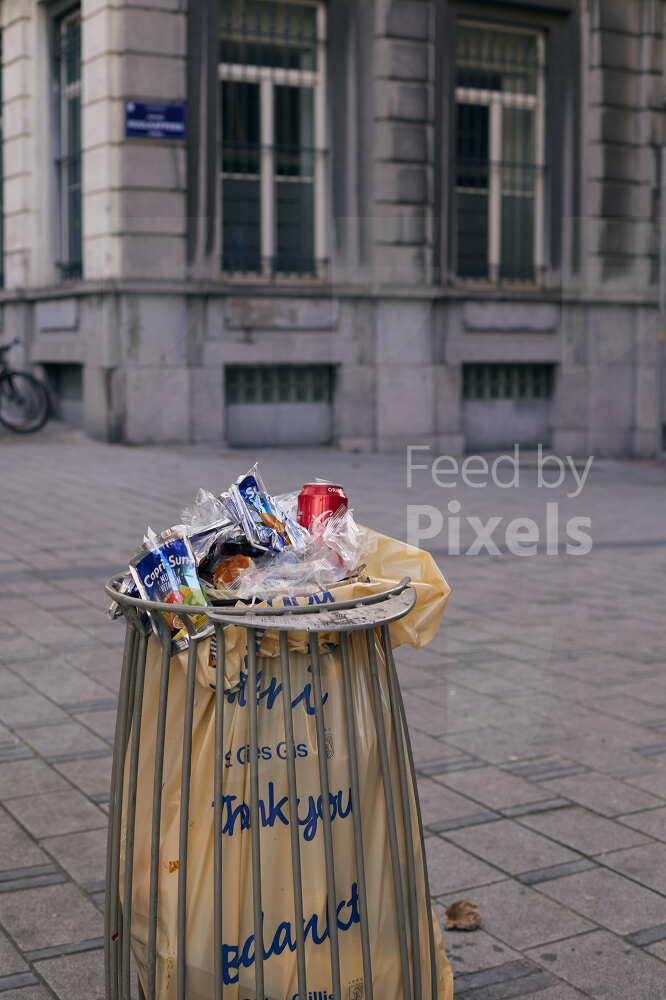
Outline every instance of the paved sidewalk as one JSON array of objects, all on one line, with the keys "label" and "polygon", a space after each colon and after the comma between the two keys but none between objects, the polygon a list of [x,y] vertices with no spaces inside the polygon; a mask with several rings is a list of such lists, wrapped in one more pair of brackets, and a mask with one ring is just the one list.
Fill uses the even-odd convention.
[{"label": "paved sidewalk", "polygon": [[[502,518],[493,536],[501,545],[501,555],[447,556],[444,535],[430,543],[453,589],[442,630],[427,650],[399,650],[400,671],[420,778],[432,888],[440,917],[447,903],[465,896],[480,905],[484,923],[475,933],[446,933],[445,939],[456,976],[456,1000],[499,1000],[516,996],[546,1000],[663,1000],[666,996],[666,672],[664,668],[664,571],[666,567],[666,468],[646,463],[596,463],[582,492],[574,499],[572,478],[559,489],[538,489],[533,461],[522,469],[519,489],[437,488],[424,471],[407,490],[404,456],[366,456],[295,450],[261,456],[263,474],[276,492],[320,474],[343,481],[361,519],[404,538],[407,503],[430,504],[444,512],[452,498],[461,503],[461,551],[467,550],[477,534],[465,517]],[[156,530],[174,522],[199,485],[219,491],[257,456],[202,448],[130,448],[98,444],[57,425],[26,441],[0,432],[0,909],[0,999],[5,1000],[92,1000],[103,996],[102,899],[110,758],[123,626],[105,619],[104,579],[124,566],[149,522]],[[516,517],[531,517],[541,529],[538,554],[522,559],[506,551],[505,524]],[[573,515],[592,517],[593,552],[577,556],[563,553],[567,519]],[[546,502],[559,502],[560,555],[546,552]]]}]

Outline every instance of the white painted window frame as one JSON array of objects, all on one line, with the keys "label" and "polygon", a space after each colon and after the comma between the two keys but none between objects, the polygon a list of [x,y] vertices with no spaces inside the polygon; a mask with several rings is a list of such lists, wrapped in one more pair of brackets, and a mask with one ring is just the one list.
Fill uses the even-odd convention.
[{"label": "white painted window frame", "polygon": [[[260,159],[261,243],[262,274],[250,276],[273,280],[272,267],[276,246],[276,210],[274,128],[274,86],[309,87],[313,92],[314,139],[313,170],[314,197],[313,201],[314,253],[317,278],[323,278],[327,254],[326,141],[326,6],[323,0],[288,0],[293,4],[316,9],[317,49],[317,70],[303,70],[224,63],[218,63],[218,80],[260,84],[260,129],[261,155]],[[246,174],[240,175],[220,173],[221,183],[236,176],[256,180],[256,175]],[[223,211],[223,197],[220,197],[220,216]],[[299,183],[308,178],[298,177]]]},{"label": "white painted window frame", "polygon": [[[72,222],[70,218],[68,192],[71,166],[63,167],[62,160],[65,155],[69,156],[69,129],[68,100],[77,97],[81,98],[82,90],[82,65],[77,80],[68,83],[66,79],[66,60],[61,54],[59,61],[57,124],[56,149],[60,164],[58,179],[58,263],[67,265],[72,263],[69,256],[70,233]],[[69,22],[79,19],[82,31],[82,13],[81,6],[77,4],[57,15],[55,21],[55,30],[57,34],[56,44],[60,45],[63,32]],[[82,147],[78,153],[82,158]]]},{"label": "white painted window frame", "polygon": [[[533,254],[536,276],[540,274],[544,268],[545,155],[545,33],[538,29],[498,25],[492,23],[462,21],[462,26],[518,34],[526,34],[536,37],[538,59],[537,94],[527,94],[498,91],[469,87],[456,87],[455,94],[456,105],[464,103],[487,106],[489,110],[488,264],[490,281],[495,284],[499,281],[501,260],[502,146],[502,114],[504,108],[521,108],[535,110],[535,135],[534,164],[535,170]],[[480,193],[478,188],[470,189],[456,186],[456,193]],[[529,197],[523,192],[514,192]]]},{"label": "white painted window frame", "polygon": [[4,149],[4,111],[2,71],[4,35],[0,27],[0,287],[4,287],[5,281],[5,263],[4,259],[5,249],[4,226],[4,193],[5,173],[3,149]]}]

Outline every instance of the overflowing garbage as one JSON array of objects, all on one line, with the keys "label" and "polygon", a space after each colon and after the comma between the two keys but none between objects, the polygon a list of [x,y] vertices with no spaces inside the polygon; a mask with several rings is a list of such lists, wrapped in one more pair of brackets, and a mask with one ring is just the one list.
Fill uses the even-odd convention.
[{"label": "overflowing garbage", "polygon": [[[301,491],[275,496],[269,493],[256,464],[219,495],[200,488],[192,504],[182,511],[180,523],[158,534],[148,527],[141,546],[129,561],[129,572],[120,589],[125,594],[156,602],[201,607],[212,604],[265,601],[282,595],[297,596],[320,590],[343,580],[354,579],[363,569],[362,556],[371,549],[371,534],[357,524],[342,487],[322,480],[306,484]],[[187,648],[189,633],[175,611],[166,615],[176,651]],[[204,612],[191,620],[194,630],[211,628]],[[121,613],[116,603],[108,610],[112,619]]]}]

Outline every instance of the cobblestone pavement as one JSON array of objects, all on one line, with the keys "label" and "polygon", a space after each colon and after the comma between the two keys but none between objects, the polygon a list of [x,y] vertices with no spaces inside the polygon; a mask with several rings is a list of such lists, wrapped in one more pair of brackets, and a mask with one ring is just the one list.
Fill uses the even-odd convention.
[{"label": "cobblestone pavement", "polygon": [[[578,497],[571,477],[558,489],[537,488],[534,456],[527,456],[518,488],[436,487],[426,470],[406,489],[405,456],[359,456],[296,450],[262,456],[263,471],[275,492],[319,474],[342,480],[363,520],[404,538],[407,503],[431,504],[443,511],[454,497],[461,504],[462,552],[473,543],[477,530],[465,518],[502,518],[492,537],[503,543],[500,555],[448,556],[443,535],[429,542],[454,590],[441,631],[428,649],[399,651],[400,672],[419,771],[432,888],[440,918],[447,903],[465,896],[480,906],[483,927],[475,932],[444,935],[456,976],[456,1000],[493,1000],[517,996],[549,1000],[602,997],[606,1000],[662,1000],[666,995],[666,674],[664,670],[664,570],[666,566],[666,468],[646,463],[597,462]],[[105,619],[104,579],[123,566],[148,523],[157,528],[172,524],[199,484],[218,490],[249,465],[252,456],[200,448],[129,448],[91,443],[77,433],[54,425],[30,440],[0,435],[0,500],[2,507],[0,616],[0,996],[4,1000],[92,1000],[102,996],[102,907],[108,783],[123,627]],[[594,548],[588,555],[548,554],[546,503],[558,503],[560,539],[571,516],[591,516]],[[522,559],[506,551],[505,524],[516,517],[533,517],[542,537],[536,555]]]}]

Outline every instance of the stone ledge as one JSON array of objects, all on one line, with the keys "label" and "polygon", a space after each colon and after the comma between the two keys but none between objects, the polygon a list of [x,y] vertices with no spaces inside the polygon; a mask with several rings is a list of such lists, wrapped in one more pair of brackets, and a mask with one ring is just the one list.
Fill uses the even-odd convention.
[{"label": "stone ledge", "polygon": [[225,328],[230,329],[268,329],[288,330],[292,329],[317,330],[335,330],[338,324],[338,303],[332,300],[301,299],[294,301],[284,298],[247,298],[233,297],[226,300],[224,310]]},{"label": "stone ledge", "polygon": [[559,324],[560,312],[556,305],[539,303],[490,303],[468,302],[463,305],[463,327],[468,330],[494,332],[523,332],[532,331],[540,333],[556,330]]}]

